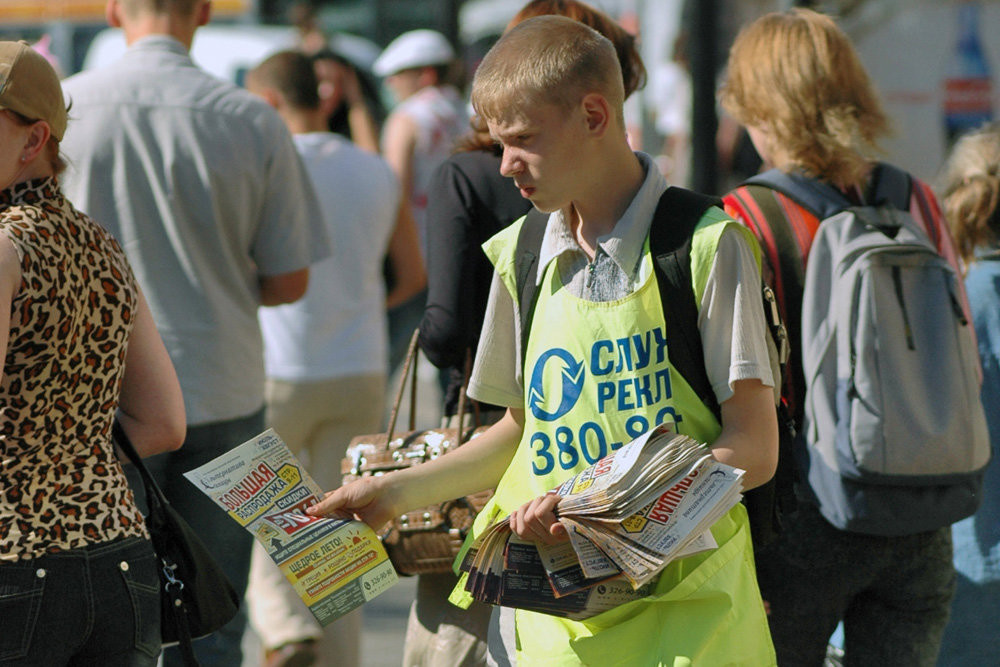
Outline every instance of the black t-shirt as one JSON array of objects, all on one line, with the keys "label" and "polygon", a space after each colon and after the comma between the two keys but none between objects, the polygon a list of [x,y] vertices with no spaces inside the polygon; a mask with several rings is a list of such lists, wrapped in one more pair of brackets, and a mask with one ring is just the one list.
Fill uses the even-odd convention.
[{"label": "black t-shirt", "polygon": [[499,175],[500,157],[491,151],[472,151],[454,154],[435,171],[429,191],[427,215],[427,246],[428,300],[420,327],[419,344],[434,366],[452,371],[446,392],[444,411],[446,415],[455,415],[467,349],[475,353],[485,313],[493,269],[481,247],[484,242],[522,216],[531,208],[530,202],[522,197],[510,178]]}]

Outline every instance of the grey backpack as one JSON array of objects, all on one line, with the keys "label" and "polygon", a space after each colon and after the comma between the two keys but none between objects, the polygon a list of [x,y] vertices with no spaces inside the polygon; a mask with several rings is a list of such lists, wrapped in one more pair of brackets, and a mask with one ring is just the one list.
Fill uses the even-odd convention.
[{"label": "grey backpack", "polygon": [[959,298],[958,275],[938,252],[921,225],[908,213],[911,183],[906,173],[885,165],[881,167],[867,204],[854,205],[832,186],[800,175],[768,172],[751,180],[778,190],[816,213],[822,221],[809,250],[802,305],[802,358],[806,384],[803,470],[809,491],[826,519],[841,530],[880,535],[903,535],[940,528],[973,514],[980,504],[983,473],[990,457],[990,444],[979,392],[978,355]]}]

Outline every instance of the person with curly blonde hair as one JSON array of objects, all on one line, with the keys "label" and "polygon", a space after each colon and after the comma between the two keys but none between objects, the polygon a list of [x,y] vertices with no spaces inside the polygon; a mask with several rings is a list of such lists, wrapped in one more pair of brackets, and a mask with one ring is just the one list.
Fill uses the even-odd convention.
[{"label": "person with curly blonde hair", "polygon": [[[931,187],[890,165],[876,161],[879,141],[891,131],[888,117],[850,39],[829,16],[807,9],[798,8],[764,15],[742,29],[731,49],[720,101],[725,109],[746,128],[765,165],[790,176],[835,187],[853,204],[871,203],[882,176],[891,173],[909,183],[909,213],[923,226],[937,249],[957,270],[960,262]],[[835,528],[823,518],[803,478],[795,512],[785,517],[783,534],[757,554],[756,564],[761,591],[770,608],[769,620],[779,665],[822,665],[829,638],[840,621],[844,621],[846,657],[853,664],[902,665],[934,665],[953,590],[950,526],[923,533],[890,537],[853,533]],[[727,212],[755,232],[762,245],[765,278],[775,290],[793,350],[782,389],[798,430],[802,432],[806,391],[802,367],[800,322],[806,261],[822,216],[785,193],[761,184],[743,184],[723,197]],[[796,442],[796,459],[802,461],[806,443]]]},{"label": "person with curly blonde hair", "polygon": [[[1000,146],[1000,123],[992,123],[961,137],[955,145],[940,176],[939,191],[945,213],[966,266],[965,284],[969,295],[984,377],[981,396],[985,410],[994,461],[1000,456],[1000,286]],[[995,631],[1000,621],[1000,468],[995,464],[987,469],[983,487],[982,504],[976,514],[953,525],[954,561],[957,572],[956,592],[941,648],[939,664],[951,667],[990,664],[1000,653],[1000,637]]]}]

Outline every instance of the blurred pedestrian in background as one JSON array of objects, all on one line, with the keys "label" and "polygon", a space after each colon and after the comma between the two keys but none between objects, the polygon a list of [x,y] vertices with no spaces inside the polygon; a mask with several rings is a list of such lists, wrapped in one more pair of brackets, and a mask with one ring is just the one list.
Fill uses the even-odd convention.
[{"label": "blurred pedestrian in background", "polygon": [[[66,191],[81,209],[99,219],[119,238],[148,297],[156,321],[179,375],[189,426],[182,450],[150,460],[149,467],[169,500],[205,542],[239,592],[246,588],[253,537],[181,475],[264,431],[264,362],[257,307],[296,301],[307,290],[308,265],[329,255],[329,244],[314,191],[287,129],[275,111],[259,98],[200,70],[188,55],[196,30],[210,20],[209,0],[109,0],[108,17],[112,26],[122,27],[129,49],[115,64],[73,76],[64,83],[76,120],[64,143],[72,166],[66,177]],[[242,611],[219,632],[193,643],[201,664],[239,666],[246,615]],[[178,664],[178,650],[165,651],[165,664]]]},{"label": "blurred pedestrian in background", "polygon": [[[387,369],[387,339],[382,260],[400,211],[401,193],[395,174],[381,156],[355,147],[348,139],[328,130],[311,58],[300,52],[287,51],[272,55],[247,74],[246,87],[275,108],[289,129],[319,196],[323,219],[334,246],[333,255],[311,267],[309,287],[300,302],[260,310],[259,316],[265,344],[268,421],[326,491],[341,486],[340,464],[352,436],[378,431],[383,420]],[[255,542],[247,597],[252,625],[264,645],[266,667],[303,664],[352,666],[360,665],[361,608],[322,628],[260,544]]]},{"label": "blurred pedestrian in background", "polygon": [[[382,153],[399,177],[405,198],[410,204],[417,231],[417,244],[408,250],[424,262],[426,255],[426,213],[430,180],[435,170],[451,154],[457,139],[467,130],[467,116],[458,91],[447,81],[455,56],[453,48],[442,34],[432,30],[422,29],[403,33],[388,45],[373,65],[373,73],[384,78],[397,103],[386,121],[381,140]],[[426,291],[389,311],[390,351],[390,371],[394,370],[404,358],[409,341],[420,322],[426,301]]]},{"label": "blurred pedestrian in background", "polygon": [[1000,501],[1000,343],[1000,124],[993,123],[960,138],[954,147],[941,174],[939,189],[945,214],[966,267],[965,283],[970,301],[984,377],[981,395],[989,428],[992,459],[984,480],[982,504],[976,514],[953,525],[952,532],[957,584],[949,621],[944,633],[938,664],[944,667],[974,667],[995,663],[1000,657]]},{"label": "blurred pedestrian in background", "polygon": [[[950,527],[895,536],[865,534],[837,529],[823,517],[804,477],[796,513],[784,516],[784,531],[755,557],[761,593],[769,605],[769,619],[779,665],[821,665],[829,639],[840,621],[844,620],[846,660],[858,665],[933,665],[953,588]],[[879,139],[888,132],[889,120],[848,36],[826,15],[799,8],[765,15],[742,29],[731,50],[721,100],[728,113],[745,126],[766,165],[803,176],[834,187],[855,204],[869,201],[883,168],[873,159]],[[815,212],[778,190],[760,186],[741,186],[724,197],[727,212],[753,230],[761,242],[764,279],[775,288],[783,321],[788,327],[792,353],[783,389],[800,434],[803,428],[806,389],[802,365],[801,317],[806,260],[821,220]],[[937,251],[958,267],[951,239],[930,187],[916,179],[910,178],[909,212],[936,242]],[[807,457],[803,439],[795,453],[800,469]]]},{"label": "blurred pedestrian in background", "polygon": [[177,377],[122,248],[99,224],[76,209],[61,192],[58,177],[66,165],[58,151],[67,126],[67,110],[57,74],[49,63],[24,42],[0,42],[0,653],[0,662],[33,665],[155,665],[160,651],[159,563],[111,442],[111,427],[116,414],[142,456],[177,449],[184,438],[184,408]]},{"label": "blurred pedestrian in background", "polygon": [[319,86],[319,94],[321,107],[327,119],[328,129],[350,139],[357,147],[373,152],[379,152],[379,130],[384,114],[374,83],[346,57],[339,54],[328,45],[311,54]]}]

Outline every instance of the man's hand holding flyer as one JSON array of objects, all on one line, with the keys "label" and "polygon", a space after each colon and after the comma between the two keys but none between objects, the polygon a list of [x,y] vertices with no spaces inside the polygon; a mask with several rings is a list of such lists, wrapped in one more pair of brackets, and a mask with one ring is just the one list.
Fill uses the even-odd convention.
[{"label": "man's hand holding flyer", "polygon": [[274,431],[269,429],[251,440],[206,464],[184,475],[261,542],[320,624],[326,625],[383,592],[397,582],[397,575],[380,541],[370,527],[356,520],[314,517],[305,513],[305,509],[322,499],[323,492]]},{"label": "man's hand holding flyer", "polygon": [[705,445],[662,426],[648,432],[569,479],[555,491],[561,498],[556,509],[570,541],[554,546],[523,541],[512,534],[507,519],[497,522],[476,539],[460,567],[469,574],[465,588],[478,600],[578,619],[586,618],[646,594],[655,577],[671,560],[717,547],[709,528],[739,501],[743,471],[716,461]]}]

